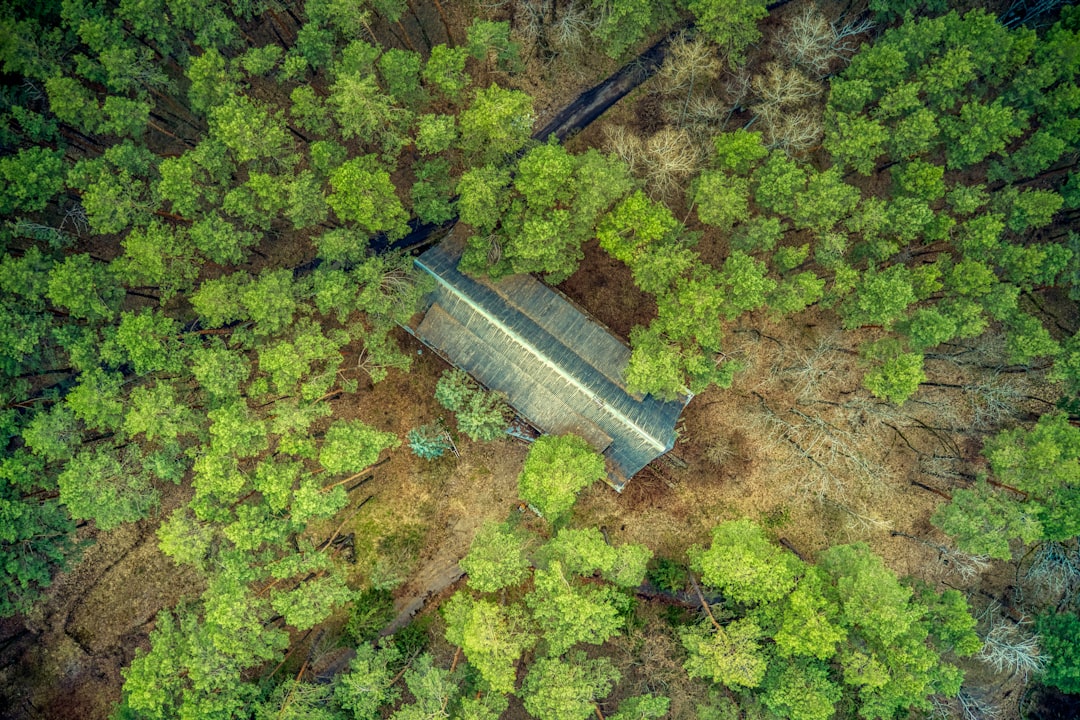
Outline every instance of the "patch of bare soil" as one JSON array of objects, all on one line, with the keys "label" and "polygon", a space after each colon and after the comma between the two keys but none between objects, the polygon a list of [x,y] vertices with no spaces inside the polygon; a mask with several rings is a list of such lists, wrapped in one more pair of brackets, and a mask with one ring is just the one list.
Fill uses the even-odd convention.
[{"label": "patch of bare soil", "polygon": [[636,325],[645,324],[656,315],[656,304],[652,297],[640,291],[633,282],[629,268],[603,251],[595,240],[584,244],[585,259],[577,271],[557,287],[573,301],[625,341],[629,338],[630,330]]},{"label": "patch of bare soil", "polygon": [[[30,615],[5,622],[0,632],[3,661],[0,665],[0,716],[6,720],[55,719],[97,720],[107,718],[120,695],[121,669],[129,664],[137,647],[148,647],[147,638],[158,610],[173,606],[181,596],[198,593],[203,589],[195,573],[178,567],[158,551],[155,530],[161,517],[153,517],[106,533],[86,528],[80,533],[91,542],[74,568],[57,576],[45,599]],[[162,517],[187,499],[183,488],[165,484],[162,501]]]},{"label": "patch of bare soil", "polygon": [[[488,443],[474,443],[462,436],[454,436],[458,454],[449,453],[435,462],[414,457],[404,440],[409,430],[440,420],[452,428],[453,416],[434,401],[435,386],[441,373],[451,367],[404,332],[399,332],[398,340],[415,361],[408,375],[392,371],[387,379],[334,402],[334,420],[356,418],[403,438],[403,445],[390,453],[390,460],[373,471],[373,479],[359,488],[352,499],[353,504],[374,496],[342,531],[355,533],[356,566],[353,579],[359,583],[385,580],[387,575],[396,576],[402,582],[395,591],[398,609],[418,609],[423,600],[445,588],[461,576],[456,562],[465,555],[477,528],[486,520],[501,520],[517,510],[516,478],[528,449],[523,443],[509,439]],[[397,559],[397,567],[387,566],[387,541],[401,534],[403,528],[412,529],[415,540]],[[312,534],[329,535],[332,529],[318,528]]]}]

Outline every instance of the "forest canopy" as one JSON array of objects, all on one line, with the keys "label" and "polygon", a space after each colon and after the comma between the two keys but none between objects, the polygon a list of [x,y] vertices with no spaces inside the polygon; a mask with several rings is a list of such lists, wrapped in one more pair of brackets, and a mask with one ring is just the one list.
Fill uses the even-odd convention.
[{"label": "forest canopy", "polygon": [[[1001,700],[1030,682],[1024,701],[1080,690],[1075,649],[1080,578],[1080,173],[1080,9],[1063,3],[704,0],[523,0],[459,4],[437,0],[69,0],[4,4],[0,17],[0,613],[6,620],[4,699],[22,684],[55,716],[64,654],[95,689],[86,717],[166,718],[671,718],[1002,717]],[[414,253],[449,236],[464,247],[460,270],[486,282],[531,273],[592,313],[630,348],[619,382],[632,394],[667,400],[693,395],[671,457],[653,462],[616,497],[604,484],[611,460],[574,433],[535,437],[501,396],[421,345],[414,331],[433,281],[413,266]]]}]

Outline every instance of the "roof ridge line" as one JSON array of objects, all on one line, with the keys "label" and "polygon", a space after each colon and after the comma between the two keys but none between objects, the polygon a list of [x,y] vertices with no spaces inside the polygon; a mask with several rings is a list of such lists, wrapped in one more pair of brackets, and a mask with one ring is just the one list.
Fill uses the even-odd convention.
[{"label": "roof ridge line", "polygon": [[[662,454],[668,450],[666,445],[610,404],[606,402],[574,376],[566,372],[552,361],[536,347],[503,321],[496,317],[470,297],[461,292],[445,278],[417,258],[414,262],[430,274],[456,297],[501,330],[516,343],[534,356],[541,362],[567,381],[588,398],[603,412],[612,417],[647,441]],[[543,327],[536,325],[540,330],[550,335]],[[552,336],[555,341],[560,341]],[[573,350],[564,344],[568,349]]]}]

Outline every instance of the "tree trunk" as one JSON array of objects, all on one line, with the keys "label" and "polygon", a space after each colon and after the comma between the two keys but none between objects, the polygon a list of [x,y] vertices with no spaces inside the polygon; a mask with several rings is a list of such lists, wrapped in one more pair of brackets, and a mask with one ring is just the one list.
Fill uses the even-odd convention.
[{"label": "tree trunk", "polygon": [[455,45],[451,31],[450,24],[440,0],[432,0],[438,13],[447,35],[447,45],[450,47],[454,47]]}]

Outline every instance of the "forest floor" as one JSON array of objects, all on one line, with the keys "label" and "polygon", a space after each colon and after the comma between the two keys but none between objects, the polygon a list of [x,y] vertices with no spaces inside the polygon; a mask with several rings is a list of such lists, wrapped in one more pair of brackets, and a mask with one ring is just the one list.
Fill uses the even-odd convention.
[{"label": "forest floor", "polygon": [[[977,613],[999,605],[1020,608],[1016,567],[998,562],[974,577],[963,578],[937,547],[949,543],[928,521],[947,489],[980,462],[977,435],[951,432],[967,426],[984,435],[1011,419],[1046,409],[1036,398],[1055,397],[1042,373],[1004,373],[982,366],[980,351],[930,361],[929,373],[936,386],[925,386],[901,411],[870,399],[859,386],[858,335],[844,334],[832,313],[814,311],[778,323],[754,313],[728,328],[725,353],[745,365],[730,390],[712,389],[694,398],[684,414],[674,455],[686,462],[685,469],[658,461],[637,475],[620,495],[602,483],[584,490],[575,511],[576,523],[604,528],[612,542],[641,542],[659,555],[681,560],[688,545],[708,542],[710,529],[721,521],[750,516],[807,559],[834,543],[865,541],[897,574],[967,591]],[[159,515],[105,534],[85,527],[80,535],[93,542],[73,570],[60,575],[35,613],[0,624],[0,719],[105,720],[120,695],[121,671],[147,642],[157,612],[201,591],[196,575],[179,568],[158,551],[154,530],[161,519],[188,499],[184,485],[166,487]],[[342,533],[353,535],[353,582],[399,582],[394,596],[400,610],[427,598],[426,612],[451,589],[477,526],[519,513],[515,482],[528,449],[524,442],[509,439],[488,443],[459,442],[460,454],[428,463],[399,447],[352,496]],[[392,371],[385,381],[333,400],[334,419],[357,418],[403,438],[408,430],[446,414],[433,400],[435,382],[447,365],[402,331],[398,339],[415,360],[410,374]],[[673,696],[672,717],[689,716],[696,698],[680,686],[679,647],[665,620],[680,609],[658,603],[642,603],[630,632],[606,648],[627,670],[626,692],[659,691]],[[655,303],[635,288],[626,268],[592,243],[587,245],[583,266],[559,288],[623,339],[655,314]],[[513,82],[536,98],[538,127],[581,91],[616,68],[614,63],[588,53],[589,62],[530,59],[527,73]],[[644,89],[627,97],[610,115],[575,138],[575,149],[603,145],[603,122],[634,123],[643,131],[655,130],[657,98]],[[982,663],[964,661],[972,686],[992,688],[1010,717],[1016,717],[1024,679],[992,675]],[[310,247],[294,238],[264,249],[266,264],[299,264]],[[448,663],[454,649],[444,642],[437,618],[431,627],[432,649]],[[316,541],[332,535],[341,520],[311,530]],[[344,611],[328,625],[331,635],[345,623]],[[506,718],[526,717],[515,699]],[[462,14],[453,23],[460,34],[471,18]],[[357,363],[356,350],[347,347],[347,362]]]}]

